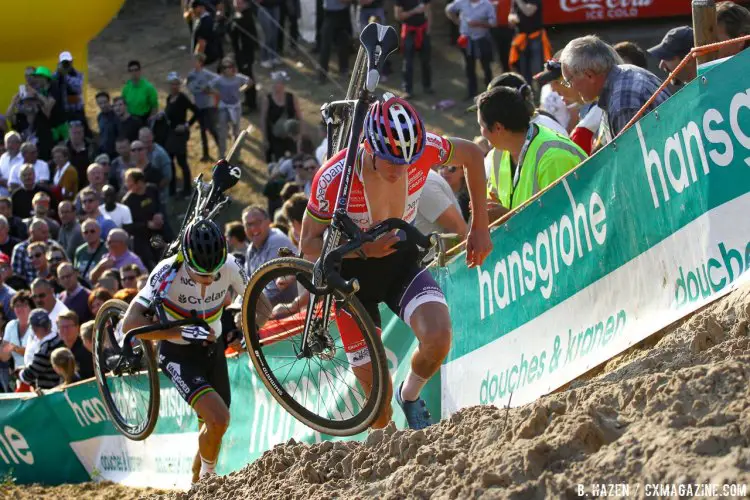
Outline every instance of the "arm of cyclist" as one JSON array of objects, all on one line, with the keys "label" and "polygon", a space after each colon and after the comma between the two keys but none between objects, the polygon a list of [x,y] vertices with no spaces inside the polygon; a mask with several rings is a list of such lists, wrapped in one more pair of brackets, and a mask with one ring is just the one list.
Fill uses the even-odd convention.
[{"label": "arm of cyclist", "polygon": [[[135,328],[154,324],[153,319],[146,314],[150,309],[134,300],[130,304],[123,320],[123,331],[127,332]],[[181,327],[177,327],[140,335],[139,338],[145,340],[174,340],[183,338],[183,332]],[[217,339],[212,329],[209,335],[206,339],[207,342],[213,342]]]},{"label": "arm of cyclist", "polygon": [[458,138],[449,138],[453,148],[451,156],[445,164],[462,167],[465,173],[470,197],[472,216],[466,246],[467,253],[466,260],[468,267],[474,267],[482,264],[493,248],[488,229],[488,214],[486,196],[486,179],[483,154],[480,148],[472,142]]},{"label": "arm of cyclist", "polygon": [[[306,259],[315,262],[320,255],[322,248],[324,231],[330,224],[317,221],[306,212],[303,218],[300,239],[300,249]],[[393,247],[399,240],[395,230],[382,236],[373,242],[363,243],[362,250],[367,258],[378,258],[386,256],[397,251]],[[361,258],[361,256],[357,251],[346,255],[345,258]]]}]

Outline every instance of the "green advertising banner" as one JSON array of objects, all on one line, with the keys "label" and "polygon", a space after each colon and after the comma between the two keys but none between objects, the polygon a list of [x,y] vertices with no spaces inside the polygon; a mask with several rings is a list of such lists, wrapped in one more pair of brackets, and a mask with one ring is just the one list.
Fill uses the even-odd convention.
[{"label": "green advertising banner", "polygon": [[737,286],[750,265],[750,116],[750,81],[745,70],[750,60],[750,51],[743,52],[690,83],[665,103],[492,232],[494,250],[482,267],[467,269],[460,257],[452,261],[441,279],[454,321],[455,339],[449,356],[441,369],[443,416],[475,404],[519,405],[530,402],[572,380],[630,346]]},{"label": "green advertising banner", "polygon": [[[89,381],[38,397],[0,399],[0,476],[10,475],[19,483],[37,482],[55,484],[105,479],[132,486],[151,486],[167,488],[189,488],[192,462],[197,450],[198,425],[195,413],[182,399],[166,377],[160,373],[161,382],[159,419],[153,434],[143,442],[131,441],[119,435],[110,422],[94,381]],[[217,470],[222,475],[241,468],[275,445],[293,438],[298,441],[310,443],[339,439],[312,431],[289,415],[271,396],[255,373],[246,353],[227,360],[232,390],[231,423],[223,441]],[[414,335],[408,327],[384,306],[380,311],[383,319],[383,338],[394,384],[400,384],[408,370],[410,356],[416,346]],[[440,415],[440,379],[436,377],[428,383],[423,394],[433,415]],[[394,420],[401,429],[406,426],[403,415],[395,404]],[[365,433],[347,439],[364,439]]]}]

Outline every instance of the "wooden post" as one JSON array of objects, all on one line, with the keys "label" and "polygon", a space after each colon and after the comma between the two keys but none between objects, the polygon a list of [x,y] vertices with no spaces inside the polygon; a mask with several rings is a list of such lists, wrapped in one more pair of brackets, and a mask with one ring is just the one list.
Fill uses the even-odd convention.
[{"label": "wooden post", "polygon": [[[715,0],[692,0],[692,11],[694,38],[694,46],[697,47],[717,42],[717,32],[716,9]],[[718,58],[718,52],[712,52],[699,56],[696,63],[700,64],[708,62]]]}]

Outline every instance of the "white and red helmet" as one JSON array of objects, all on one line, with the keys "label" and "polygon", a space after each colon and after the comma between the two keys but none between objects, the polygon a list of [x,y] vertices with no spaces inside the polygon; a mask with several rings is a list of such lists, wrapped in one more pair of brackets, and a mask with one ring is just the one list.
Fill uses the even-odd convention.
[{"label": "white and red helmet", "polygon": [[370,106],[364,124],[364,137],[375,156],[396,164],[409,164],[418,160],[425,148],[426,133],[421,119],[413,107],[403,99],[390,96],[383,102],[377,101]]}]

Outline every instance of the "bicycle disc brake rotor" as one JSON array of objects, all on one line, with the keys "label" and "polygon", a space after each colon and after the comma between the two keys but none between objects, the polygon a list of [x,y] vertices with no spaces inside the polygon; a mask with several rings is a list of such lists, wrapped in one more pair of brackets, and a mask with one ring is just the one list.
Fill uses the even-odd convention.
[{"label": "bicycle disc brake rotor", "polygon": [[336,352],[335,341],[327,331],[325,331],[322,318],[313,319],[311,330],[308,342],[308,347],[312,355],[314,355],[323,360],[330,361],[335,357]]}]

